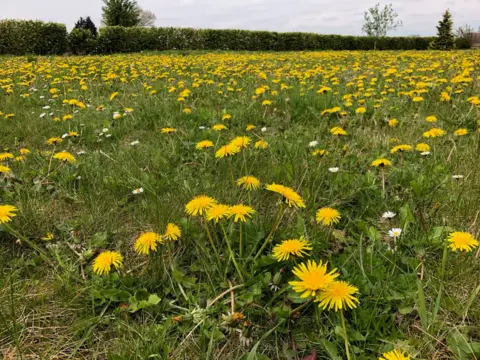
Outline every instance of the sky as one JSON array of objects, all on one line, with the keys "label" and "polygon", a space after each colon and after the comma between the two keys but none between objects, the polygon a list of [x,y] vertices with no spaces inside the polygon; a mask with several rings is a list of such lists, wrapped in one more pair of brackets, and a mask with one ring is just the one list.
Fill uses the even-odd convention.
[{"label": "sky", "polygon": [[[208,0],[138,0],[138,4],[144,9],[152,11],[156,16],[156,26],[192,27],[199,28],[265,30],[287,32],[296,31],[326,34],[361,35],[364,11],[376,4],[380,0]],[[428,36],[436,34],[436,26],[447,7],[452,13],[455,27],[468,24],[476,29],[480,28],[480,0],[399,0],[386,2],[381,5],[391,2],[404,26],[388,35],[415,35]],[[70,30],[80,16],[90,16],[96,25],[100,27],[102,0],[0,0],[0,19],[34,19],[64,23]]]}]

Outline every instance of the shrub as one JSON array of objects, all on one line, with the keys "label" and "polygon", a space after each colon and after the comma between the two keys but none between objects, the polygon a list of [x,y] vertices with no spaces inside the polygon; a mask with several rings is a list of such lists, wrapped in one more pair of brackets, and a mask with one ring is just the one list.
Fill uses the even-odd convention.
[{"label": "shrub", "polygon": [[31,53],[41,55],[58,54],[62,54],[67,51],[68,44],[67,37],[67,31],[65,25],[56,23],[46,23],[39,21],[7,20],[2,20],[0,23],[0,54],[23,55],[27,53]]},{"label": "shrub", "polygon": [[69,40],[70,50],[75,54],[90,54],[96,52],[97,42],[94,36],[90,30],[81,28],[74,28],[69,35]]}]

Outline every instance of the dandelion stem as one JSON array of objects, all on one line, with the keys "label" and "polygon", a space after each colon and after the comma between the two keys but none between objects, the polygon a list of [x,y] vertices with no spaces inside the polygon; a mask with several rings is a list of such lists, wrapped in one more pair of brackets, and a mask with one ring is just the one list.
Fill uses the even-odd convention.
[{"label": "dandelion stem", "polygon": [[241,259],[243,256],[243,243],[242,224],[240,221],[239,226],[239,255]]},{"label": "dandelion stem", "polygon": [[292,316],[296,313],[300,311],[307,306],[312,302],[312,299],[309,299],[309,300],[301,304],[301,305],[294,309],[289,312],[289,316],[291,317]]},{"label": "dandelion stem", "polygon": [[53,265],[48,258],[45,252],[34,243],[16,231],[7,223],[3,223],[3,225],[7,230],[10,234],[16,237],[27,244],[33,249],[39,253],[43,260],[53,267]]},{"label": "dandelion stem", "polygon": [[232,260],[239,276],[243,284],[244,280],[244,279],[240,269],[236,260],[234,252],[232,250],[230,242],[225,230],[224,226],[220,222],[220,226],[222,230],[225,240],[226,241],[229,253]]},{"label": "dandelion stem", "polygon": [[381,167],[380,170],[382,181],[382,191],[384,196],[386,196],[385,189],[385,173],[383,167]]},{"label": "dandelion stem", "polygon": [[342,327],[344,331],[345,351],[346,349],[347,360],[349,360],[351,359],[349,349],[348,338],[346,329],[344,316],[343,311],[344,310],[340,309],[340,316]]},{"label": "dandelion stem", "polygon": [[[270,232],[266,238],[263,244],[257,253],[253,260],[255,260],[259,257],[270,241],[273,235],[273,234],[278,227],[278,226],[283,215],[283,213],[284,209],[283,204],[279,207],[279,211],[275,222]],[[255,252],[256,245],[252,251],[252,254],[254,250]]]},{"label": "dandelion stem", "polygon": [[221,266],[221,262],[219,254],[217,249],[213,240],[210,232],[208,226],[207,222],[204,220],[201,221],[205,224],[204,225],[210,244],[211,245],[216,256],[217,262],[220,270]]}]

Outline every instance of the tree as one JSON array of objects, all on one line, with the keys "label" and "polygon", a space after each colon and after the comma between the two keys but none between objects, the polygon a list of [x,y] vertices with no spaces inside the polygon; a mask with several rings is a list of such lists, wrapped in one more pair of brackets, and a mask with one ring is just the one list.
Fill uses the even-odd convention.
[{"label": "tree", "polygon": [[466,25],[458,27],[455,32],[456,37],[459,38],[470,40],[472,36],[475,31],[473,27],[467,24]]},{"label": "tree", "polygon": [[104,4],[102,8],[102,23],[107,26],[120,26],[129,27],[138,26],[140,22],[140,11],[136,0],[103,0]]},{"label": "tree", "polygon": [[442,50],[451,50],[455,48],[455,38],[452,30],[453,24],[451,13],[447,9],[443,16],[443,19],[439,23],[437,27],[437,37],[430,45],[431,49]]},{"label": "tree", "polygon": [[375,42],[374,46],[376,49],[376,44],[379,38],[387,36],[388,31],[395,30],[402,25],[402,21],[397,20],[398,16],[397,12],[393,9],[392,4],[385,5],[383,9],[380,9],[380,4],[377,4],[364,13],[364,18],[365,22],[361,30],[367,34],[367,35],[375,38]]},{"label": "tree", "polygon": [[138,26],[145,27],[152,27],[155,25],[156,17],[154,13],[148,10],[143,10],[143,9],[139,7],[140,15],[140,20]]},{"label": "tree", "polygon": [[89,16],[86,18],[80,17],[80,18],[76,23],[74,27],[76,29],[80,29],[89,30],[94,38],[96,38],[98,33],[97,29],[95,25]]}]

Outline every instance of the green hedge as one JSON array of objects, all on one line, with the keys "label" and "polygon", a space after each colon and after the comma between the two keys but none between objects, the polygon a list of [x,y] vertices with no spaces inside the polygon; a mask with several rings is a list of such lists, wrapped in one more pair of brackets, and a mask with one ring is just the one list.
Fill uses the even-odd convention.
[{"label": "green hedge", "polygon": [[148,50],[219,50],[282,51],[319,50],[371,50],[375,47],[380,50],[426,50],[433,38],[419,37],[387,37],[376,40],[371,37],[357,36],[323,35],[308,33],[283,33],[260,31],[234,30],[195,29],[187,28],[141,28],[107,27],[100,30],[100,35],[98,39],[98,51],[102,53],[133,52]]},{"label": "green hedge", "polygon": [[2,20],[0,23],[0,54],[24,55],[29,53],[42,55],[55,54],[64,54],[68,49],[67,30],[65,25],[56,23],[45,23],[41,21],[3,20]]},{"label": "green hedge", "polygon": [[[201,29],[164,27],[154,28],[124,27],[106,27],[101,29],[98,37],[94,38],[86,31],[74,30],[68,35],[65,25],[38,21],[27,21],[5,20],[0,22],[0,54],[24,55],[29,53],[42,55],[53,54],[62,54],[69,51],[75,54],[96,53],[100,54],[148,51],[179,50],[228,50],[261,51],[293,51],[316,50],[371,50],[375,48],[379,50],[427,50],[433,37],[388,37],[377,39],[371,37],[359,36],[324,35],[309,33],[284,33],[261,31]],[[465,48],[464,44],[459,48]]]}]

